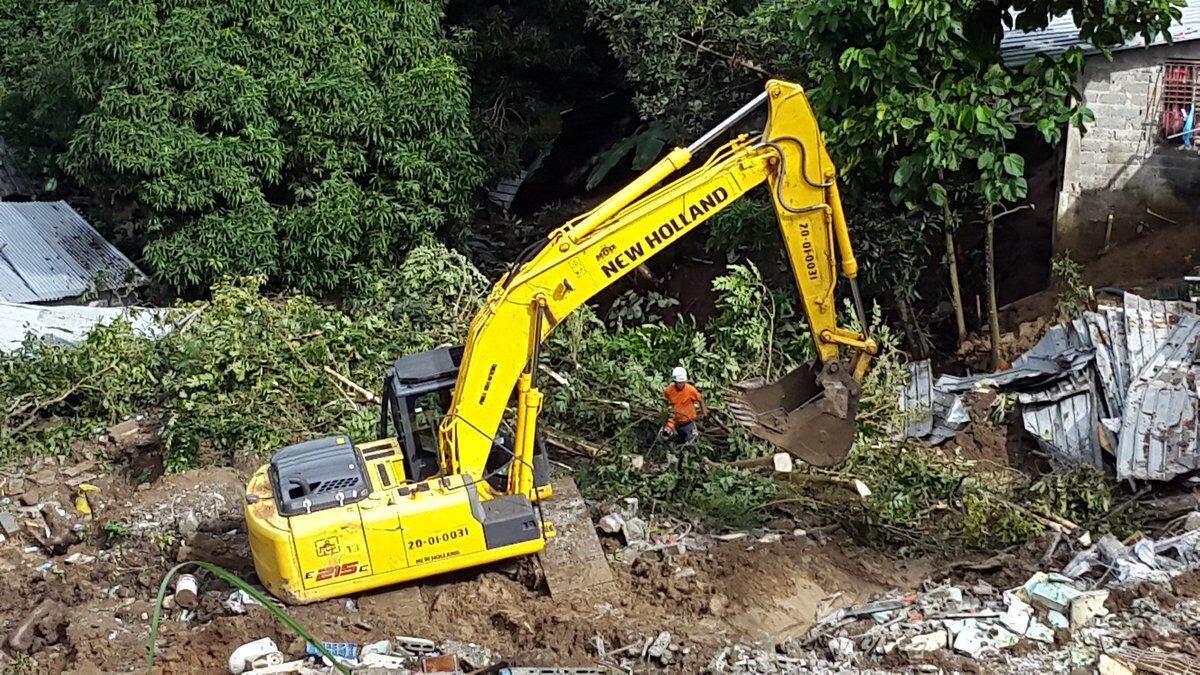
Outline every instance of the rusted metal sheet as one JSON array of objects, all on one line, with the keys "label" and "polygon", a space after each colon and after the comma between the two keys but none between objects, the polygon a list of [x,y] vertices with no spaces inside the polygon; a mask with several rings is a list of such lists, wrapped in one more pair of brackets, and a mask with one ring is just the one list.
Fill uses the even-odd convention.
[{"label": "rusted metal sheet", "polygon": [[[1130,384],[1118,439],[1117,478],[1167,480],[1200,467],[1200,459],[1197,455],[1197,384],[1200,380],[1200,370],[1195,363],[1200,343],[1200,318],[1194,314],[1179,315],[1162,344],[1146,361]],[[1142,343],[1157,328],[1142,321],[1138,326]],[[1129,303],[1127,295],[1127,315],[1131,303],[1144,308],[1143,302]],[[1133,326],[1131,322],[1129,330],[1132,340]]]}]

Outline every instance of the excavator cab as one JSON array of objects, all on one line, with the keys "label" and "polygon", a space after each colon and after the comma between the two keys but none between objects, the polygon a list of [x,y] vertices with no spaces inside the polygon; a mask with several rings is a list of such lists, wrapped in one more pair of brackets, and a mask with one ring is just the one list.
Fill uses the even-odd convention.
[{"label": "excavator cab", "polygon": [[436,406],[438,413],[448,409],[452,390],[456,381],[464,350],[463,346],[451,346],[408,355],[399,358],[384,375],[377,435],[379,439],[396,437],[402,449],[406,474],[413,481],[424,480],[436,474],[439,469],[436,425],[440,422],[440,415],[429,409]]},{"label": "excavator cab", "polygon": [[[435,475],[440,471],[437,441],[438,426],[449,408],[464,350],[463,346],[448,346],[400,357],[384,375],[377,435],[378,439],[395,438],[401,446],[406,474],[411,481],[422,481]],[[503,490],[513,455],[513,435],[500,430],[495,439],[489,455],[484,478],[497,490]],[[549,464],[541,434],[535,440],[534,471],[536,484],[541,485],[549,481]]]}]

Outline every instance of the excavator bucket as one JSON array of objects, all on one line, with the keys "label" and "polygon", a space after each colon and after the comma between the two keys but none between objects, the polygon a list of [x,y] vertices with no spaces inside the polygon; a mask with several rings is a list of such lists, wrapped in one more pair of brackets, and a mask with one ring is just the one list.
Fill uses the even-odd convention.
[{"label": "excavator bucket", "polygon": [[815,466],[833,466],[844,460],[852,446],[856,430],[855,421],[862,386],[840,362],[832,361],[822,367],[817,362],[799,366],[777,381],[769,383],[762,378],[756,378],[735,384],[725,399],[736,420],[753,434],[800,459]]}]

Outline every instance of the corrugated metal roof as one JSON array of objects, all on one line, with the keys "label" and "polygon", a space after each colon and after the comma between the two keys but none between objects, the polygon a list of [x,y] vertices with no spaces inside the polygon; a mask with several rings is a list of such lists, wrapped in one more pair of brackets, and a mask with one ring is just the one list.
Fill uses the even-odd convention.
[{"label": "corrugated metal roof", "polygon": [[128,321],[132,331],[138,334],[157,338],[170,332],[175,327],[170,323],[168,310],[156,309],[114,307],[62,306],[45,306],[0,302],[0,352],[16,350],[29,335],[41,340],[66,344],[74,344],[82,341],[93,328],[120,320]]},{"label": "corrugated metal roof", "polygon": [[1092,360],[1094,350],[1081,325],[1058,325],[1051,327],[1033,348],[1013,361],[1011,369],[998,373],[984,373],[960,377],[945,374],[937,379],[936,387],[945,391],[956,392],[966,391],[979,384],[1016,390],[1028,390],[1042,387],[1061,378],[1064,374],[1082,367]]},{"label": "corrugated metal roof", "polygon": [[[1102,387],[1104,397],[1103,401],[1104,417],[1119,417],[1123,411],[1126,378],[1122,377],[1122,369],[1127,370],[1127,363],[1122,363],[1127,358],[1126,343],[1124,337],[1124,311],[1112,309],[1101,313],[1086,312],[1083,318],[1095,351],[1095,365],[1100,381],[1111,385]],[[1113,331],[1113,325],[1117,326],[1117,335]]]},{"label": "corrugated metal roof", "polygon": [[[1038,54],[1057,56],[1076,46],[1081,47],[1085,53],[1092,54],[1101,52],[1079,37],[1079,30],[1070,14],[1051,21],[1046,28],[1038,31],[1026,32],[1014,29],[1005,32],[1000,46],[1005,64],[1012,66],[1022,65]],[[1174,43],[1200,39],[1200,2],[1190,3],[1180,8],[1182,16],[1170,31]],[[1144,38],[1139,37],[1111,49],[1117,51],[1148,46]],[[1149,46],[1165,44],[1166,40],[1160,34]]]},{"label": "corrugated metal roof", "polygon": [[908,363],[908,385],[900,391],[900,409],[904,415],[904,436],[925,440],[935,445],[940,444],[964,428],[970,420],[961,397],[934,387],[930,359]]},{"label": "corrugated metal roof", "polygon": [[92,289],[100,291],[119,289],[130,283],[136,286],[146,283],[145,275],[66,203],[60,202],[0,202],[0,301],[17,302],[47,302],[80,295]]},{"label": "corrugated metal roof", "polygon": [[[1011,371],[965,377],[942,376],[931,386],[919,384],[929,377],[925,368],[911,368],[913,379],[901,397],[902,406],[921,400],[936,402],[939,395],[956,395],[978,384],[1018,393],[1024,427],[1057,464],[1089,464],[1101,467],[1105,450],[1115,456],[1116,474],[1119,479],[1167,480],[1200,468],[1200,318],[1193,303],[1150,300],[1125,293],[1122,307],[1104,307],[1066,325],[1053,326],[1031,350],[1014,361]],[[909,435],[921,438],[936,437],[937,409],[934,404],[933,424],[910,425]]]},{"label": "corrugated metal roof", "polygon": [[[1200,351],[1200,316],[1190,314],[1182,317],[1173,327],[1167,338],[1147,361],[1130,384],[1119,436],[1117,459],[1117,474],[1119,478],[1131,477],[1158,480],[1168,480],[1180,474],[1200,468],[1200,457],[1197,453],[1197,384],[1200,380],[1200,367],[1195,363]],[[1126,309],[1127,318],[1131,312],[1127,302]],[[1132,338],[1133,330],[1131,325],[1128,329]]]}]

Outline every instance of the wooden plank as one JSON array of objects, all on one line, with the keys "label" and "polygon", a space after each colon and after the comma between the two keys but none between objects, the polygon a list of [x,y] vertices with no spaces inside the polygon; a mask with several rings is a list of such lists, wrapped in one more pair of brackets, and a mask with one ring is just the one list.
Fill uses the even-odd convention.
[{"label": "wooden plank", "polygon": [[583,499],[571,476],[564,476],[552,481],[553,497],[542,504],[545,519],[554,525],[557,535],[548,541],[546,548],[537,556],[552,597],[561,598],[586,590],[593,592],[599,587],[611,587],[615,580]]}]

